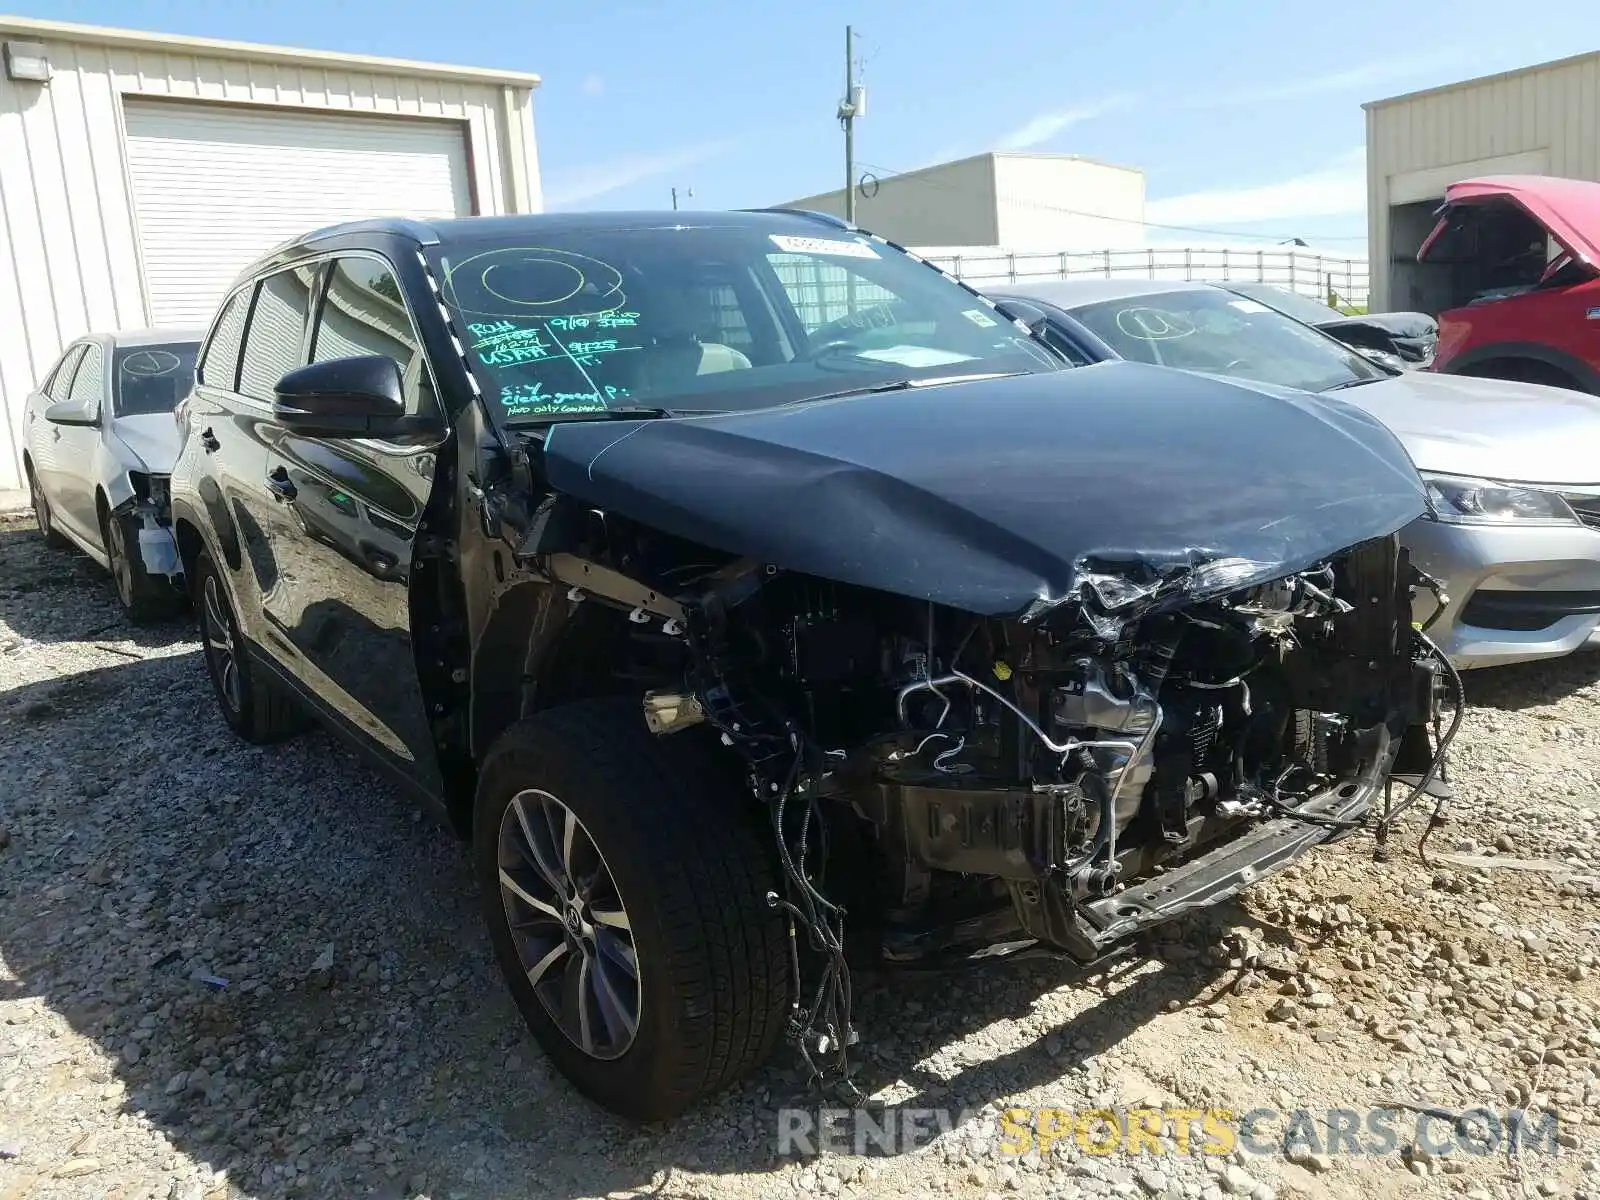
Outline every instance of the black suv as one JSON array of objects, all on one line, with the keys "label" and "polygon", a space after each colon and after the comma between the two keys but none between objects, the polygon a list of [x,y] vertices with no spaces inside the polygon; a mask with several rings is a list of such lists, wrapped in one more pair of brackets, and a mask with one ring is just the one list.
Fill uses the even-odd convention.
[{"label": "black suv", "polygon": [[203,628],[205,661],[226,722],[251,742],[287,736],[311,713],[351,739],[469,838],[496,954],[532,1032],[579,1089],[624,1115],[664,1118],[729,1082],[787,1037],[818,1075],[848,1069],[852,964],[928,966],[1027,947],[1091,960],[1157,922],[1218,900],[1366,819],[1370,800],[1403,770],[1419,795],[1434,776],[1443,662],[1410,626],[1414,574],[1393,534],[1424,511],[1424,490],[1403,449],[1374,419],[1331,398],[1268,396],[1243,385],[1123,362],[1069,370],[1025,328],[940,271],[881,239],[807,213],[669,213],[364,222],[322,230],[280,248],[242,274],[205,338],[171,489],[176,531]]}]

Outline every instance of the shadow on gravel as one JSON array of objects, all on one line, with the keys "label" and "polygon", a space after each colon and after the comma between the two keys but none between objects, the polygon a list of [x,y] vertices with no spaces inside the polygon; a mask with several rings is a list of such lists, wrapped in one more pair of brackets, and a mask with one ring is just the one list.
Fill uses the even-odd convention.
[{"label": "shadow on gravel", "polygon": [[[0,624],[25,640],[43,642],[89,641],[110,637],[153,649],[195,637],[192,617],[185,606],[172,619],[144,627],[129,623],[118,603],[109,573],[75,547],[56,549],[45,545],[31,516],[0,515]],[[0,632],[0,651],[7,649],[10,639]]]},{"label": "shadow on gravel", "polygon": [[1470,704],[1510,711],[1524,710],[1552,703],[1586,690],[1600,700],[1600,650],[1586,649],[1559,659],[1474,670],[1463,674],[1465,689]]},{"label": "shadow on gravel", "polygon": [[[35,996],[98,1046],[95,1054],[58,1050],[62,1040],[0,1025],[0,1043],[12,1036],[23,1083],[0,1106],[41,1161],[6,1164],[46,1175],[54,1165],[51,1086],[74,1070],[102,1088],[87,1154],[115,1154],[117,1109],[143,1114],[180,1155],[172,1197],[200,1197],[219,1168],[245,1196],[489,1198],[598,1195],[629,1188],[681,1192],[662,1180],[669,1168],[716,1174],[773,1170],[780,1105],[818,1106],[798,1085],[785,1050],[768,1069],[666,1129],[628,1127],[577,1097],[536,1049],[504,991],[480,926],[475,890],[460,846],[322,733],[266,749],[237,743],[215,715],[196,651],[92,670],[0,693],[0,829],[0,951],[9,973],[0,1000]],[[912,1094],[901,1106],[967,1108],[1061,1079],[1072,1104],[1073,1071],[1175,1003],[1210,1002],[1230,981],[1209,948],[1238,910],[1175,927],[1154,949],[1165,965],[1124,980],[1045,960],[944,977],[858,978],[862,1081],[868,1090],[898,1079]],[[954,1064],[950,1078],[914,1065],[963,1037],[1005,1020],[1022,1022],[1026,1045]],[[1047,991],[1079,983],[1106,993],[1065,1027],[1048,1028],[1032,1008]],[[152,1174],[167,1157],[158,1147],[131,1165],[110,1165],[102,1185],[169,1184]]]}]

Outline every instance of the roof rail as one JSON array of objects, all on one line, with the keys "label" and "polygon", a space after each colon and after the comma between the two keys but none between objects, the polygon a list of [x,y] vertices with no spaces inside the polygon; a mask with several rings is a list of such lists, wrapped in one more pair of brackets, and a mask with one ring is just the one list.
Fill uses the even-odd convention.
[{"label": "roof rail", "polygon": [[780,206],[772,206],[742,210],[747,212],[784,214],[797,216],[827,224],[838,229],[856,231],[858,227],[845,219],[829,213],[813,210]]}]

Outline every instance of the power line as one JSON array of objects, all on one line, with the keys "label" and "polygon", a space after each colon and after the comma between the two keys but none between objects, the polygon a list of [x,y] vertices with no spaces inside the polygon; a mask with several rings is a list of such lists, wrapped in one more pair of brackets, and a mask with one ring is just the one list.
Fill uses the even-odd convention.
[{"label": "power line", "polygon": [[[1007,197],[1003,202],[1039,210],[1103,221],[1137,225],[1150,228],[1212,236],[1282,242],[1283,234],[1265,234],[1170,224],[1085,212],[1043,202],[1021,198]],[[955,190],[953,186],[925,178],[909,178],[920,172],[904,172],[879,164],[862,162],[860,165],[889,178],[897,178],[929,187]],[[1366,235],[1333,235],[1327,236],[1305,235],[1319,241],[1367,241]]]}]

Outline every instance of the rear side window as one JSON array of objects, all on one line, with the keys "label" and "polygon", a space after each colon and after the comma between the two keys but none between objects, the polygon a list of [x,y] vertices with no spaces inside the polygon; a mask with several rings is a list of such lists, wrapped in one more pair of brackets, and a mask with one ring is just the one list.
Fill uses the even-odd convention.
[{"label": "rear side window", "polygon": [[45,393],[51,401],[59,401],[67,399],[74,374],[85,350],[84,346],[78,345],[70,348],[63,357],[45,389]]},{"label": "rear side window", "polygon": [[320,362],[349,357],[379,355],[391,358],[400,366],[405,383],[408,413],[434,412],[435,402],[426,362],[396,277],[384,262],[363,256],[349,256],[334,260],[314,335],[311,362]]},{"label": "rear side window", "polygon": [[243,395],[269,402],[274,398],[276,384],[283,375],[302,364],[301,350],[310,307],[313,268],[284,270],[265,277],[260,283],[245,339],[238,389]]},{"label": "rear side window", "polygon": [[103,350],[98,344],[90,344],[74,377],[67,398],[83,404],[86,412],[98,416],[104,392],[105,379]]},{"label": "rear side window", "polygon": [[212,386],[233,390],[236,386],[240,353],[253,287],[245,287],[229,299],[216,326],[215,332],[205,351],[198,373],[199,382]]}]

